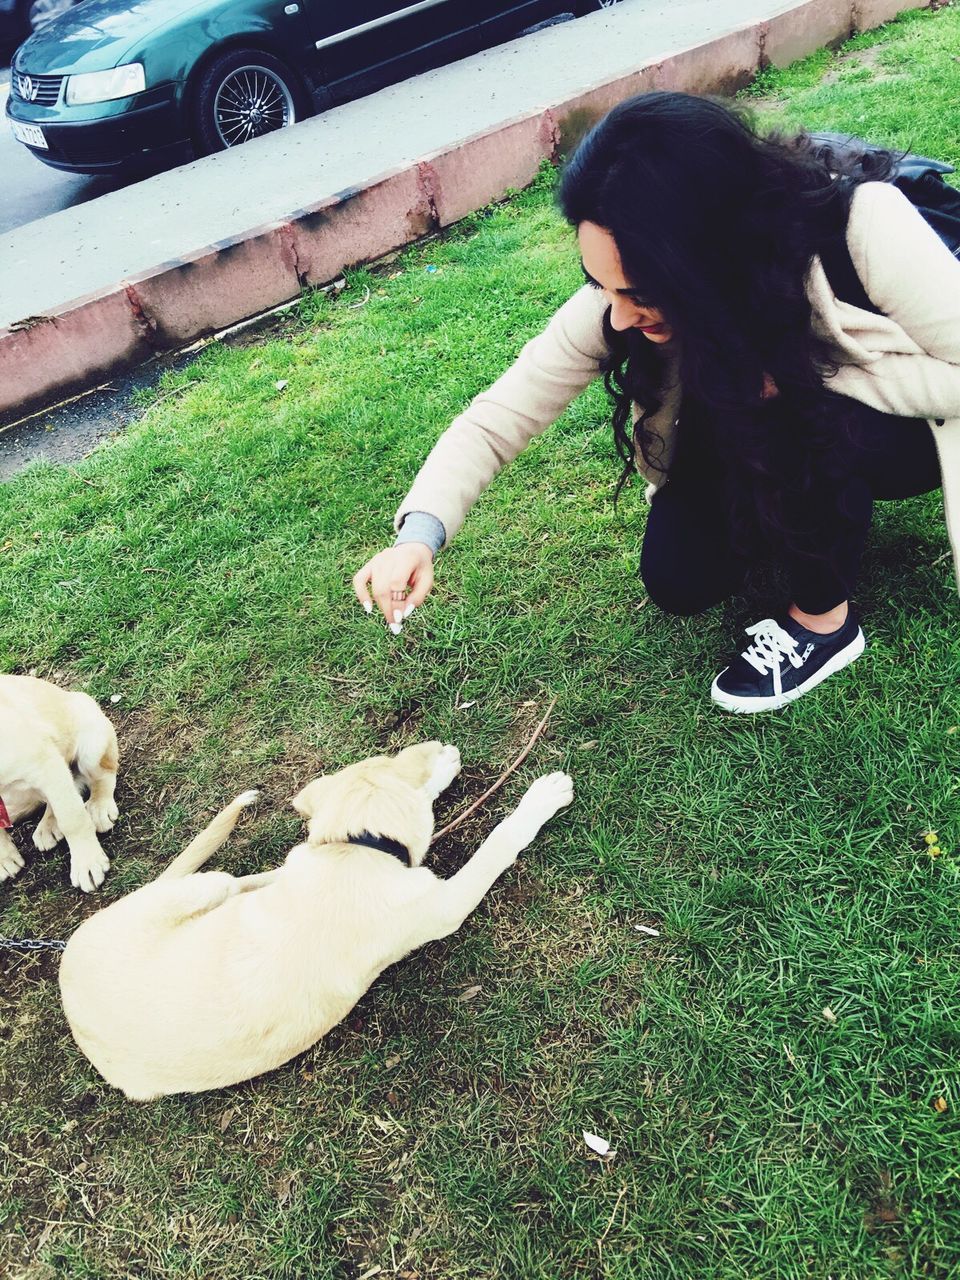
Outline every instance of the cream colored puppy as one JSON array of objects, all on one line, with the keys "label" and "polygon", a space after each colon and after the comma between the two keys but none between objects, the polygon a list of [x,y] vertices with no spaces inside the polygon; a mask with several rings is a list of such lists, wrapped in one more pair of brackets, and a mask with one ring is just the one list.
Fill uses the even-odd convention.
[{"label": "cream colored puppy", "polygon": [[[6,829],[45,804],[46,808],[32,838],[37,849],[49,850],[65,837],[70,851],[70,878],[73,885],[88,893],[102,884],[110,863],[96,835],[110,830],[119,814],[114,798],[118,764],[116,731],[93,698],[81,692],[70,692],[42,680],[26,676],[0,675],[0,881],[11,878],[24,867],[23,860]],[[78,790],[78,782],[86,785],[90,793],[85,805]]]},{"label": "cream colored puppy", "polygon": [[274,872],[238,878],[222,872],[196,871],[225,839],[256,791],[237,797],[158,879],[90,917],[69,940],[59,972],[64,1009],[77,1043],[102,1075],[136,1101],[227,1086],[277,1067],[316,1042],[346,1015],[384,969],[425,943],[454,933],[546,821],[572,800],[572,781],[560,772],[538,779],[457,874],[443,882],[422,865],[433,833],[433,802],[460,770],[457,748],[430,742],[405,749],[396,756],[371,759],[310,783],[293,802],[308,821],[308,836]]}]

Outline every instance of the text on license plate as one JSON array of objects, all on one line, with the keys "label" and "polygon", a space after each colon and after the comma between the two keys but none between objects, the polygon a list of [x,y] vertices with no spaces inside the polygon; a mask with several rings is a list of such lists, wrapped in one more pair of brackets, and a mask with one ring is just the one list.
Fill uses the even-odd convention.
[{"label": "text on license plate", "polygon": [[38,126],[26,125],[11,120],[11,125],[14,137],[20,142],[33,147],[43,149],[49,149],[42,129]]}]

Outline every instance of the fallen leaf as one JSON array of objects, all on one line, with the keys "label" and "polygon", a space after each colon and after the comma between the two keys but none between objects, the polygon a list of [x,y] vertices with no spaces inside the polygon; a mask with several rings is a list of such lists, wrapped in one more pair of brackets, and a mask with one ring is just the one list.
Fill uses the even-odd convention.
[{"label": "fallen leaf", "polygon": [[829,1006],[825,1006],[822,1011],[822,1015],[825,1021],[831,1024],[836,1024],[838,1020],[836,1015]]},{"label": "fallen leaf", "polygon": [[384,1065],[385,1069],[391,1069],[397,1066],[401,1060],[399,1056],[392,1056],[385,1061]]},{"label": "fallen leaf", "polygon": [[457,1003],[465,1003],[474,999],[482,990],[482,985],[476,985],[468,988],[457,996]]},{"label": "fallen leaf", "polygon": [[279,1204],[283,1206],[290,1198],[293,1185],[299,1175],[297,1171],[287,1174],[280,1178],[275,1185],[275,1189]]},{"label": "fallen leaf", "polygon": [[599,740],[589,740],[579,744],[581,750],[591,750],[596,749],[599,745]]},{"label": "fallen leaf", "polygon": [[382,1266],[376,1265],[360,1275],[359,1280],[372,1280],[372,1278],[381,1274],[383,1270]]},{"label": "fallen leaf", "polygon": [[391,1090],[385,1096],[389,1105],[396,1107],[399,1103],[399,1097],[395,1092]]},{"label": "fallen leaf", "polygon": [[237,1108],[229,1108],[220,1116],[219,1127],[221,1134],[226,1132],[226,1131],[237,1112]]},{"label": "fallen leaf", "polygon": [[461,703],[457,708],[459,710],[463,710],[471,708],[475,706],[477,702],[474,700]]},{"label": "fallen leaf", "polygon": [[948,1109],[948,1102],[941,1096],[936,1099],[933,1105],[935,1110],[939,1113],[945,1113]]}]

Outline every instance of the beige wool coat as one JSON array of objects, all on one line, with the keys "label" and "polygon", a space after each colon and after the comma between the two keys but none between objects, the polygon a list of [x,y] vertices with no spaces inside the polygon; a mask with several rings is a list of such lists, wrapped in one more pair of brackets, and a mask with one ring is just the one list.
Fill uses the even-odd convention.
[{"label": "beige wool coat", "polygon": [[[865,311],[834,297],[819,259],[813,258],[806,282],[816,335],[826,341],[840,370],[825,383],[832,390],[886,413],[918,418],[918,430],[933,430],[941,467],[947,529],[960,585],[960,264],[901,192],[887,183],[866,183],[855,189],[846,235],[851,257],[867,294],[883,315]],[[454,420],[430,452],[395,517],[396,529],[410,511],[426,511],[442,520],[448,541],[456,535],[473,503],[503,465],[515,458],[534,436],[545,430],[598,374],[607,349],[601,324],[607,304],[601,292],[584,286],[562,306],[542,333],[528,342],[511,368]],[[663,404],[647,425],[663,439],[668,477],[682,393],[675,354],[667,343],[660,350],[664,361]],[[649,479],[648,498],[664,480],[663,472],[649,473],[638,455],[637,467]]]}]

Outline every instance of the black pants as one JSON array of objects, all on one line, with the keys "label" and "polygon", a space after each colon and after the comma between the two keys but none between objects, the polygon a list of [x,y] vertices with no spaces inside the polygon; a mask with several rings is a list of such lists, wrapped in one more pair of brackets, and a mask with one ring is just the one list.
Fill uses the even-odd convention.
[{"label": "black pants", "polygon": [[[793,601],[804,613],[824,614],[852,596],[872,518],[873,500],[902,499],[938,489],[942,481],[933,435],[925,421],[890,416],[861,405],[846,406],[850,444],[840,491],[832,487],[829,500],[843,506],[843,533],[822,557],[792,553],[785,547],[779,551],[762,537],[758,537],[755,557],[733,548],[728,509],[710,450],[683,449],[682,423],[678,460],[668,482],[653,500],[643,543],[640,572],[650,599],[667,613],[694,615],[738,592],[751,565],[774,558],[786,570]],[[811,512],[813,527],[818,513]]]}]

